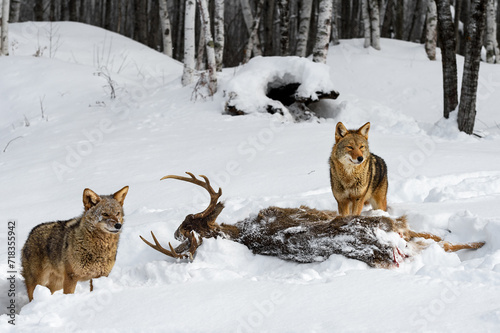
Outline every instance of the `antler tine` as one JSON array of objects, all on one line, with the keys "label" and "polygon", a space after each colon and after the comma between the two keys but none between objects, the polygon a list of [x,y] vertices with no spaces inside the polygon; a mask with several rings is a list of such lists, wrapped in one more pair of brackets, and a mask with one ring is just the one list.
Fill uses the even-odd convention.
[{"label": "antler tine", "polygon": [[194,215],[195,218],[204,218],[208,216],[212,212],[216,205],[222,193],[220,186],[217,193],[210,184],[209,179],[204,175],[200,175],[205,181],[199,179],[190,172],[186,172],[191,178],[181,176],[173,175],[167,175],[160,180],[171,178],[169,179],[175,179],[184,181],[192,183],[204,188],[209,192],[210,196],[210,203],[208,207],[204,211]]},{"label": "antler tine", "polygon": [[170,250],[168,250],[162,247],[155,236],[153,232],[151,230],[151,234],[155,243],[155,245],[154,245],[145,239],[141,236],[139,236],[145,243],[154,249],[168,256],[175,258],[179,258],[181,259],[186,257],[185,255],[181,254],[179,254],[175,251],[170,242],[169,243]]}]

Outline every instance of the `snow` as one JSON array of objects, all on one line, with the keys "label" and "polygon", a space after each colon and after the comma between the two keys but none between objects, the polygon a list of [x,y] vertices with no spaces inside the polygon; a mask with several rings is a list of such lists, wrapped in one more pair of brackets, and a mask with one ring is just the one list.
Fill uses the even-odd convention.
[{"label": "snow", "polygon": [[[315,110],[325,118],[297,124],[277,115],[259,114],[237,117],[222,114],[224,103],[223,88],[212,99],[202,90],[181,86],[182,64],[127,38],[93,27],[75,23],[55,23],[51,26],[47,23],[26,23],[10,25],[11,57],[0,57],[0,150],[0,181],[1,243],[7,244],[7,221],[16,221],[16,264],[19,271],[20,251],[32,227],[42,222],[72,218],[82,212],[82,192],[87,187],[99,194],[111,194],[128,184],[131,188],[125,201],[125,221],[115,266],[109,276],[94,280],[94,292],[89,292],[88,283],[79,283],[74,295],[50,294],[45,287],[36,287],[34,301],[29,303],[21,276],[16,274],[16,326],[9,324],[7,292],[1,293],[0,331],[5,332],[140,332],[422,332],[498,332],[500,327],[500,136],[498,106],[500,102],[500,66],[481,63],[475,132],[483,138],[458,133],[455,119],[442,120],[442,92],[441,63],[428,61],[422,45],[383,39],[380,51],[363,48],[363,40],[345,40],[330,49],[327,63],[329,76],[340,97],[334,101],[320,101]],[[330,188],[327,160],[333,143],[335,125],[340,120],[350,129],[371,121],[370,150],[385,159],[389,172],[389,215],[395,217],[406,214],[412,230],[433,233],[451,242],[487,241],[482,250],[447,253],[435,244],[390,270],[368,268],[367,264],[335,254],[323,262],[301,264],[254,254],[241,244],[221,239],[205,239],[193,262],[176,261],[148,247],[138,238],[153,231],[162,244],[175,243],[173,233],[187,214],[202,211],[208,203],[208,195],[195,185],[160,178],[168,174],[182,175],[185,171],[207,175],[214,186],[221,186],[226,207],[217,221],[229,223],[240,221],[268,206],[295,207],[306,205],[319,209],[337,210]],[[1,250],[1,291],[9,288],[6,245]],[[227,69],[218,77],[222,88],[239,69]],[[116,91],[116,99],[112,99],[108,75]],[[46,48],[42,57],[34,57],[35,50]],[[460,78],[464,58],[457,57]],[[363,214],[378,215],[367,207]],[[248,84],[257,84],[250,74]],[[388,233],[387,241],[397,241]]]}]

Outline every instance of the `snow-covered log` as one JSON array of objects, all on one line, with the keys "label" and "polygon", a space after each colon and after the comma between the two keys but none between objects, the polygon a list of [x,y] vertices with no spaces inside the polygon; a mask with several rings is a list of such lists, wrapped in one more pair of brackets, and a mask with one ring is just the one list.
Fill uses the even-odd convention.
[{"label": "snow-covered log", "polygon": [[290,116],[289,106],[295,103],[301,103],[305,105],[323,98],[336,99],[339,94],[335,90],[329,74],[329,67],[325,64],[312,62],[305,58],[293,56],[289,57],[254,57],[228,82],[224,88],[226,98],[225,111],[233,115],[240,115],[260,112],[277,113]]}]

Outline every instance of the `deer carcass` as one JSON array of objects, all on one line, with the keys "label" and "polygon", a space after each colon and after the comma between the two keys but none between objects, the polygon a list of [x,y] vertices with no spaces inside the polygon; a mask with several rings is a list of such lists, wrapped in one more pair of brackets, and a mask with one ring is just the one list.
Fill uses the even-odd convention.
[{"label": "deer carcass", "polygon": [[176,179],[196,184],[206,189],[210,195],[210,204],[203,212],[187,215],[173,236],[182,243],[175,248],[169,242],[169,249],[163,248],[151,231],[155,245],[140,236],[143,241],[154,249],[174,258],[186,258],[193,259],[197,249],[202,243],[203,238],[220,237],[244,244],[256,254],[276,256],[282,259],[305,263],[323,261],[333,254],[338,254],[364,262],[373,267],[389,268],[398,265],[404,258],[416,254],[430,244],[423,239],[431,239],[438,243],[447,251],[456,251],[462,249],[476,249],[483,246],[485,242],[478,242],[456,245],[443,241],[440,237],[426,233],[418,233],[410,230],[405,217],[394,219],[382,216],[338,216],[335,212],[318,210],[304,206],[297,208],[289,208],[269,207],[262,210],[257,214],[233,225],[215,222],[225,205],[218,201],[222,194],[222,190],[215,191],[206,176],[201,175],[204,181],[197,178],[191,173],[187,172],[190,177],[171,175],[166,176],[161,179]]}]

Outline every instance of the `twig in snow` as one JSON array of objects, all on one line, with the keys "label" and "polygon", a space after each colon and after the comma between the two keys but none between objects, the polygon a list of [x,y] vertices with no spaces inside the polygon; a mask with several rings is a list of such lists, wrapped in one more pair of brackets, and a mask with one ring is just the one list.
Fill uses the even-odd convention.
[{"label": "twig in snow", "polygon": [[6,152],[7,149],[11,142],[12,142],[17,139],[22,138],[23,138],[23,136],[19,136],[17,137],[12,139],[8,142],[3,151],[4,152]]}]

